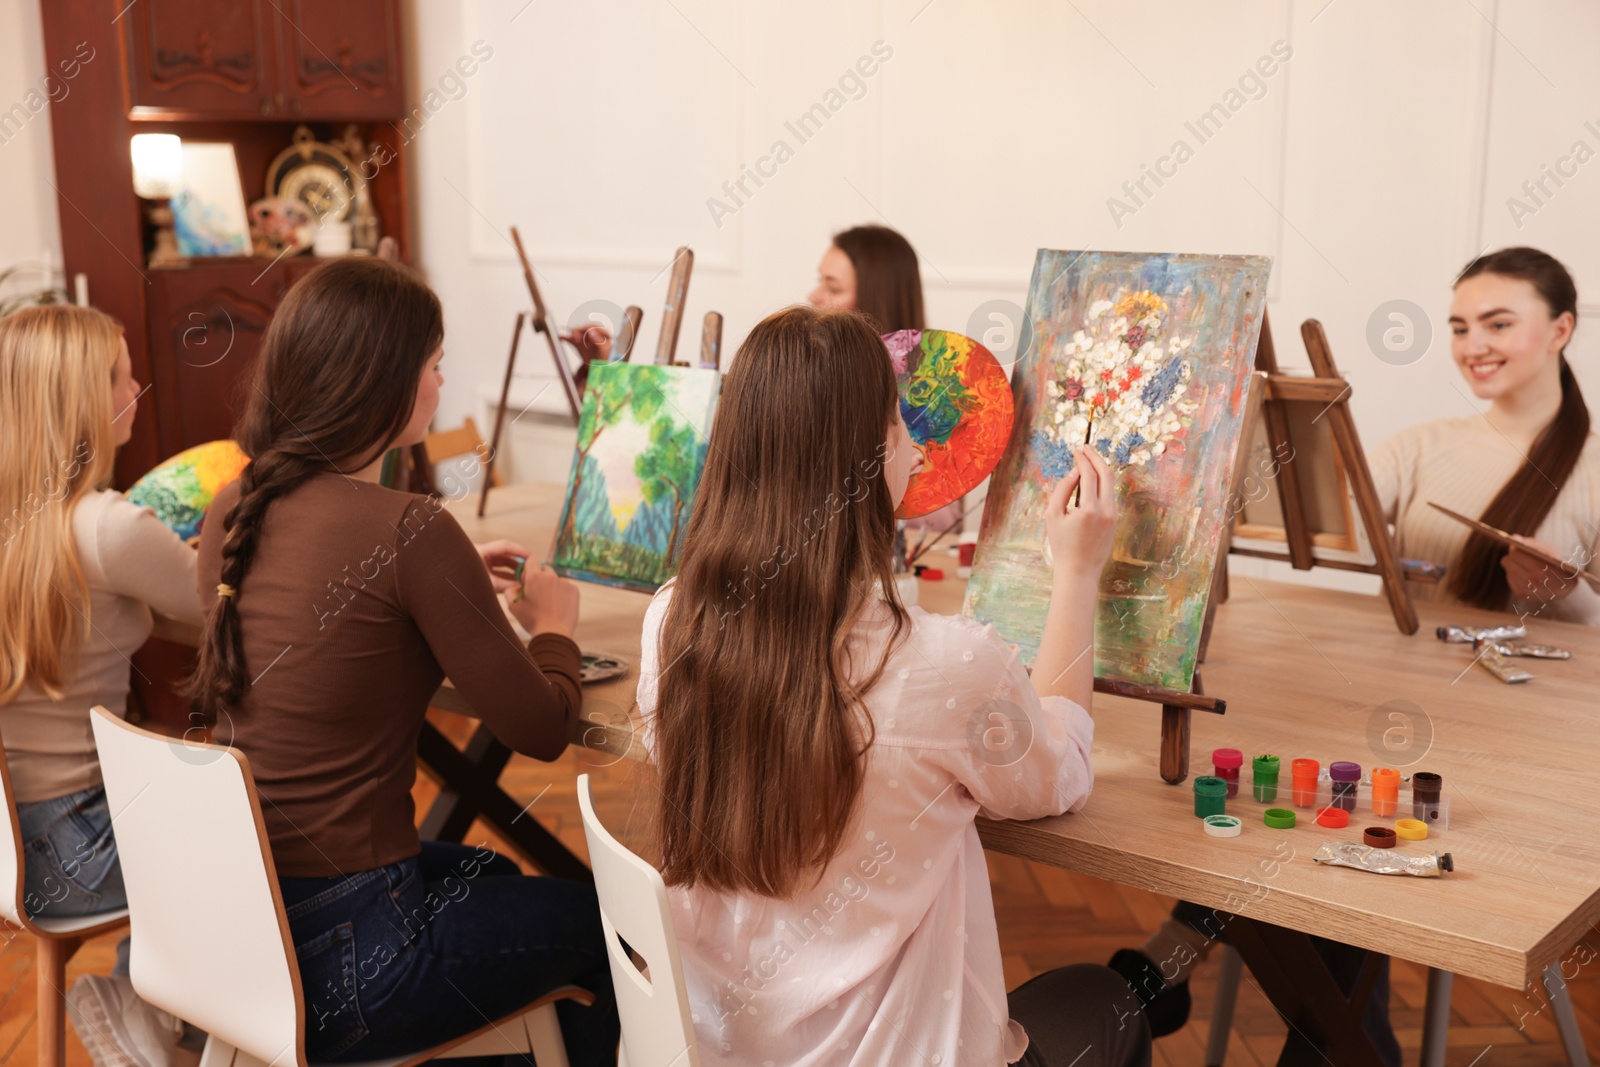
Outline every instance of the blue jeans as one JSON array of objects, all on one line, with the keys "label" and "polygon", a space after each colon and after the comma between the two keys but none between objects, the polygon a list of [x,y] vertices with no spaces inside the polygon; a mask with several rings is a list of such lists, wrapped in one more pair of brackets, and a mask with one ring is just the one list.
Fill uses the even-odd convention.
[{"label": "blue jeans", "polygon": [[574,1065],[615,1064],[620,1028],[594,888],[577,882],[523,875],[514,863],[485,848],[424,841],[419,855],[384,867],[330,878],[279,878],[299,966],[306,1011],[306,1056],[312,1061],[351,1061],[406,1055],[472,1031],[513,1012],[561,985],[576,984],[596,995],[591,1008],[567,1000],[556,1006],[569,1057]]},{"label": "blue jeans", "polygon": [[105,791],[100,785],[84,791],[44,801],[17,804],[18,820],[25,853],[24,908],[30,917],[63,917],[88,915],[125,907],[127,902]]}]

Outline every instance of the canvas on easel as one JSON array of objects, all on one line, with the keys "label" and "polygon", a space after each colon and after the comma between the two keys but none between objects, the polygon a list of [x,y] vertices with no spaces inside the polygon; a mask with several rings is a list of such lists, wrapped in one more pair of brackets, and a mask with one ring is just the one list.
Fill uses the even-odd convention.
[{"label": "canvas on easel", "polygon": [[1040,251],[1030,286],[1028,312],[1034,343],[1013,368],[1014,423],[1007,451],[993,474],[964,611],[1020,646],[1026,663],[1035,656],[1049,603],[1051,567],[1045,553],[1043,513],[1050,487],[1072,469],[1074,448],[1086,440],[1118,470],[1119,518],[1111,560],[1103,571],[1097,617],[1095,678],[1175,694],[1190,694],[1216,556],[1227,518],[1226,507],[1270,266],[1271,257]]},{"label": "canvas on easel", "polygon": [[[1236,488],[1231,553],[1288,562],[1298,571],[1317,566],[1379,575],[1398,628],[1405,634],[1415,633],[1420,625],[1405,581],[1438,581],[1424,570],[1407,571],[1398,558],[1349,407],[1350,385],[1339,373],[1320,322],[1308,318],[1300,328],[1314,377],[1289,376],[1279,371],[1269,325],[1264,325],[1256,362],[1266,381],[1261,417],[1251,429],[1252,455],[1260,458],[1260,466]],[[1224,577],[1219,599],[1227,597]]]},{"label": "canvas on easel", "polygon": [[675,574],[706,456],[721,378],[719,372],[707,369],[614,361],[593,364],[584,398],[566,496],[551,555],[551,567],[564,576],[652,593]]}]

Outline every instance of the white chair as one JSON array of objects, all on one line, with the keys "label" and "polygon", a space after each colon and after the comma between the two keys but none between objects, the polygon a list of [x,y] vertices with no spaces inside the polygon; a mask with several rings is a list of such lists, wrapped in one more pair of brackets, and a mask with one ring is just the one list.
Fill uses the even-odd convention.
[{"label": "white chair", "polygon": [[[621,845],[605,828],[594,813],[589,774],[578,777],[578,795],[601,914],[622,1031],[619,1067],[700,1067],[676,935],[672,923],[668,894],[659,871]],[[635,965],[621,940],[648,964],[648,972]]]},{"label": "white chair", "polygon": [[[1236,949],[1219,943],[1220,967],[1205,1058],[1206,1067],[1220,1067],[1224,1062],[1242,968],[1242,960]],[[1420,1067],[1444,1067],[1453,978],[1451,972],[1429,968]],[[1543,981],[1568,1059],[1570,1067],[1588,1067],[1590,1063],[1568,990],[1557,961],[1544,972]]]},{"label": "white chair", "polygon": [[[308,1067],[304,1052],[305,1008],[296,960],[249,761],[237,749],[170,738],[136,728],[96,706],[92,718],[132,915],[131,978],[140,997],[209,1033],[201,1067]],[[435,1058],[532,1053],[539,1067],[569,1067],[554,1005],[560,999],[592,1004],[592,995],[575,987],[563,987],[507,1017],[438,1047],[408,1056],[368,1062],[373,1067],[399,1067]]]},{"label": "white chair", "polygon": [[63,1067],[65,1060],[65,966],[86,939],[127,926],[128,909],[123,908],[80,917],[29,918],[24,901],[24,849],[7,759],[0,745],[0,789],[4,798],[4,816],[0,820],[0,918],[34,936],[37,941],[36,971],[37,981],[37,1061],[40,1067]]}]

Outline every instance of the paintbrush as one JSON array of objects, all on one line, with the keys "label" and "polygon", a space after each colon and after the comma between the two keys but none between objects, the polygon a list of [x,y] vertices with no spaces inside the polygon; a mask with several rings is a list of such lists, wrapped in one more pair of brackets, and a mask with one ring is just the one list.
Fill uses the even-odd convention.
[{"label": "paintbrush", "polygon": [[[1548,567],[1556,567],[1567,578],[1582,578],[1596,589],[1600,589],[1600,576],[1518,540],[1510,533],[1456,512],[1432,501],[1427,501],[1430,507],[1482,534],[1527,554]],[[1575,574],[1569,576],[1564,573],[1570,568]]]}]

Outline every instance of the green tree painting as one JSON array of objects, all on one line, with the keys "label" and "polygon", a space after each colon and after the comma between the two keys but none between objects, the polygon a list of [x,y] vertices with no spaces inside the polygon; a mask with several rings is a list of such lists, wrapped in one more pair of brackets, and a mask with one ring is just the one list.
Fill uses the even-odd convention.
[{"label": "green tree painting", "polygon": [[558,572],[590,581],[652,591],[674,575],[705,459],[720,378],[717,372],[695,368],[604,363],[594,365],[588,380],[553,564]]}]

